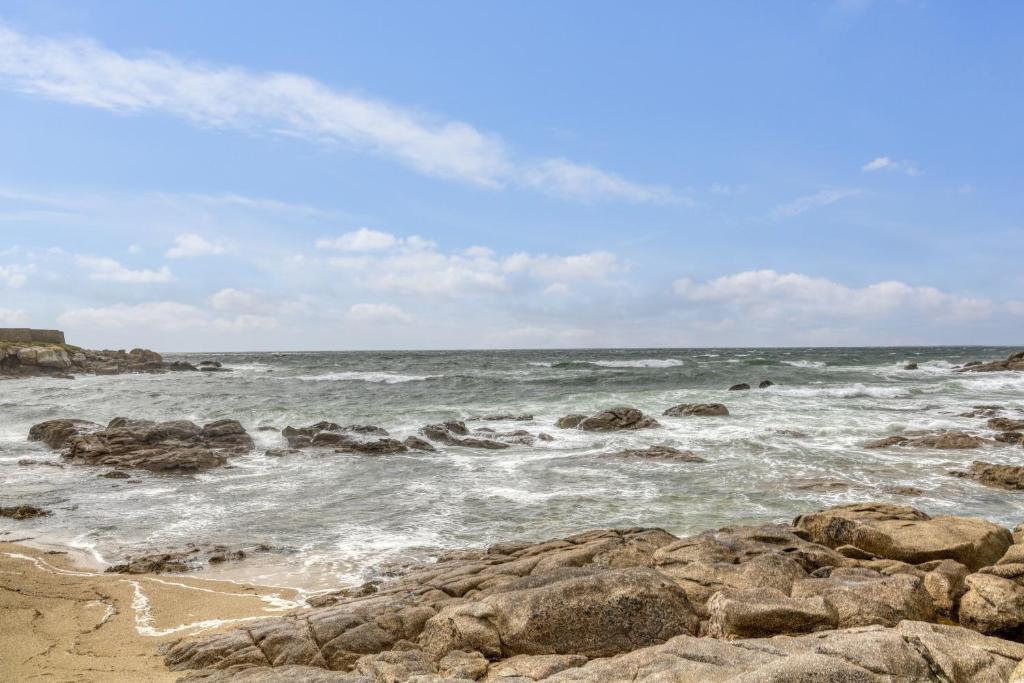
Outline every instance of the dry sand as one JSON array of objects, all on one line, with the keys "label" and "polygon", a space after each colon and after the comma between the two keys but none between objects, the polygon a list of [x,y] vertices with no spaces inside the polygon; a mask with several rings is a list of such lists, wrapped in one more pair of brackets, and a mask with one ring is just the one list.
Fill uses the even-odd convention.
[{"label": "dry sand", "polygon": [[294,590],[179,576],[105,574],[87,566],[87,559],[66,548],[31,547],[23,544],[0,542],[0,681],[100,681],[109,682],[174,681],[183,674],[167,671],[158,652],[160,645],[200,631],[223,627],[236,621],[277,615],[296,607],[297,594]]}]

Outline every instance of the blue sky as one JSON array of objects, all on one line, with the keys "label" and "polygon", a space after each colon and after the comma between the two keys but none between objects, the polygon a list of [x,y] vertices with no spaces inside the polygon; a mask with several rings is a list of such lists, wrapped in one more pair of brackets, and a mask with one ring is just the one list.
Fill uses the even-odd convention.
[{"label": "blue sky", "polygon": [[1024,39],[1024,4],[1010,2],[544,3],[245,3],[33,2],[0,2],[0,324],[63,327],[72,341],[89,346],[149,346],[164,350],[1020,343],[1024,332]]}]

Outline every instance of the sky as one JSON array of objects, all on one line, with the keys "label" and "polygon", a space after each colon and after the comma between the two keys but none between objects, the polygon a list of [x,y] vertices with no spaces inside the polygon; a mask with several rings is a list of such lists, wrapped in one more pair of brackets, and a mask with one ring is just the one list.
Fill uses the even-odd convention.
[{"label": "sky", "polygon": [[1024,333],[1024,3],[912,1],[625,3],[597,0],[505,2],[248,3],[0,0],[0,325],[63,328],[70,343],[103,348],[144,346],[164,351],[1021,344]]}]

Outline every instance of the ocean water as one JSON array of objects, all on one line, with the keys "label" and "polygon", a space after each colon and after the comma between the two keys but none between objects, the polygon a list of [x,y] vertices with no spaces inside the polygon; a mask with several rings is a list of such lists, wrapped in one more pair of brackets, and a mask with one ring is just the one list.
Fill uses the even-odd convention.
[{"label": "ocean water", "polygon": [[[906,430],[958,428],[984,430],[984,419],[957,417],[974,405],[993,404],[1024,410],[1024,373],[956,374],[953,367],[966,361],[1006,357],[1008,348],[891,348],[887,349],[681,349],[545,351],[180,354],[167,359],[218,360],[234,371],[0,381],[0,505],[29,502],[54,510],[51,517],[30,521],[0,520],[9,537],[38,536],[89,550],[99,560],[188,543],[269,544],[275,551],[214,572],[274,584],[320,589],[357,583],[405,563],[427,559],[448,548],[479,547],[498,540],[540,539],[598,527],[657,526],[681,535],[730,524],[790,520],[795,514],[849,501],[885,500],[910,504],[934,514],[978,515],[1012,527],[1024,520],[1024,494],[995,490],[947,474],[975,459],[1020,464],[1024,451],[1018,447],[984,447],[976,451],[866,450],[864,441]],[[117,416],[154,419],[239,419],[258,442],[254,453],[231,458],[229,467],[193,476],[134,473],[135,483],[96,477],[102,468],[18,466],[18,459],[60,460],[44,446],[25,441],[30,425],[50,418],[77,417],[103,423]],[[438,452],[374,456],[309,451],[285,457],[267,457],[264,450],[285,445],[279,433],[257,429],[323,421],[380,425],[401,439],[428,422],[496,413],[534,414],[532,422],[471,425],[549,433],[556,440],[495,451],[440,446]],[[564,413],[589,413],[625,403],[659,418],[663,428],[606,434],[556,429],[552,423]],[[707,463],[675,463],[613,457],[614,451],[659,444],[691,449]],[[662,418],[663,409],[682,402],[725,402],[733,414],[724,418]],[[774,380],[770,389],[729,393],[730,384]],[[893,486],[914,486],[924,494],[910,497],[891,493]],[[820,480],[846,482],[847,488],[820,488]],[[919,371],[902,370],[905,361],[919,362]]]}]

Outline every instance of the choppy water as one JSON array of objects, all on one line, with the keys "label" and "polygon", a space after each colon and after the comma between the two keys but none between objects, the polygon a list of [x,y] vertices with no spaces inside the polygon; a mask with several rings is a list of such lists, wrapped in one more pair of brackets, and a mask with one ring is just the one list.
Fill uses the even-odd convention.
[{"label": "choppy water", "polygon": [[[53,517],[27,522],[0,521],[1,529],[62,539],[111,559],[129,552],[190,542],[267,543],[283,551],[230,570],[267,582],[324,587],[360,581],[382,564],[426,558],[446,548],[483,545],[499,539],[540,538],[609,526],[660,526],[681,535],[731,523],[788,520],[795,514],[846,501],[878,499],[909,503],[931,512],[979,515],[1012,526],[1024,520],[1024,494],[994,490],[946,473],[975,459],[1020,463],[1021,448],[987,447],[980,451],[864,450],[864,441],[907,429],[984,428],[984,420],[956,416],[978,403],[1024,409],[1024,373],[953,374],[954,364],[1005,357],[1012,349],[951,347],[908,349],[742,349],[236,354],[174,356],[195,362],[212,357],[234,372],[0,381],[0,505],[30,502],[55,510]],[[230,459],[232,467],[189,477],[137,473],[138,483],[100,478],[92,467],[17,466],[21,458],[58,460],[46,447],[24,441],[32,423],[72,416],[102,423],[118,415],[159,420],[186,418],[201,423],[222,418],[238,418],[258,442],[255,453]],[[303,425],[322,420],[381,425],[401,439],[429,421],[495,413],[533,413],[535,421],[507,426],[551,433],[557,440],[495,451],[443,447],[436,453],[371,456],[308,452],[281,458],[264,456],[264,449],[284,445],[278,433],[256,430],[261,426]],[[727,418],[660,418],[664,428],[606,435],[555,429],[552,422],[561,415],[628,403],[656,416],[679,402],[725,402],[733,414]],[[693,450],[708,463],[670,463],[606,457],[609,451],[663,443]],[[851,488],[824,491],[800,487],[817,478],[849,482]],[[776,381],[771,389],[728,393],[729,384]],[[887,486],[916,486],[925,495],[910,499],[885,492]],[[921,364],[916,372],[901,369],[908,359]]]}]

